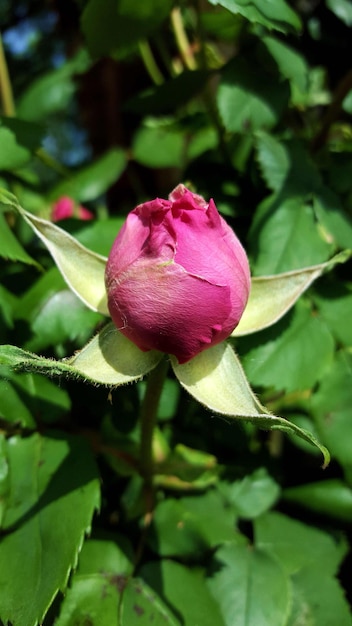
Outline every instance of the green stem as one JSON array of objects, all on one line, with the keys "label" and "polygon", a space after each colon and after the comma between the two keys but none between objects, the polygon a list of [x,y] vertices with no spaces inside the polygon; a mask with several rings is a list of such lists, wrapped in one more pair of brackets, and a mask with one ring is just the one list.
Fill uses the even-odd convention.
[{"label": "green stem", "polygon": [[154,508],[154,498],[153,475],[154,471],[153,452],[153,436],[156,422],[158,406],[166,375],[168,366],[168,361],[164,358],[149,375],[147,381],[147,386],[141,409],[140,417],[141,429],[140,454],[140,461],[139,465],[140,473],[144,481],[144,521],[140,540],[136,550],[135,559],[135,568],[137,567],[142,557],[145,546]]},{"label": "green stem", "polygon": [[[232,165],[231,155],[229,151],[226,139],[226,131],[222,123],[214,94],[214,86],[210,84],[208,79],[205,85],[203,92],[203,100],[210,119],[218,135],[219,147],[220,152],[225,163]],[[195,0],[196,25],[199,48],[199,59],[200,69],[207,71],[209,69],[208,66],[205,44],[205,37],[201,19],[201,8],[199,0]]]},{"label": "green stem", "polygon": [[171,19],[172,27],[174,32],[177,45],[179,51],[182,59],[185,65],[189,70],[193,70],[197,69],[197,63],[194,57],[186,32],[183,23],[182,15],[179,7],[174,7],[171,12]]},{"label": "green stem", "polygon": [[61,176],[65,178],[69,177],[70,173],[69,169],[64,166],[58,161],[53,157],[46,152],[43,148],[38,148],[35,153],[36,157],[44,164],[49,168],[54,171]]},{"label": "green stem", "polygon": [[157,410],[167,371],[168,363],[165,358],[158,365],[149,375],[147,381],[147,386],[141,409],[140,419],[141,427],[140,458],[140,472],[144,480],[145,486],[148,490],[152,488],[152,483],[154,467],[153,458],[153,437],[157,414]]},{"label": "green stem", "polygon": [[7,116],[15,116],[15,108],[13,95],[12,88],[7,65],[3,46],[1,34],[0,35],[0,92],[2,104],[3,113]]},{"label": "green stem", "polygon": [[139,47],[140,53],[146,69],[153,82],[157,85],[161,85],[164,81],[163,75],[161,73],[157,65],[153,54],[150,46],[147,40],[143,40],[139,42]]}]

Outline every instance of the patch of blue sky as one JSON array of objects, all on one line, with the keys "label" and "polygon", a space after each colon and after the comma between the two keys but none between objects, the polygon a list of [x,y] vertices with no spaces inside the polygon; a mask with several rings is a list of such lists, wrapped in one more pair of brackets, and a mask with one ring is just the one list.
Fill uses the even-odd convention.
[{"label": "patch of blue sky", "polygon": [[44,35],[50,34],[53,30],[57,21],[57,17],[55,13],[50,11],[46,11],[34,17],[29,18],[25,17],[14,26],[9,28],[3,32],[3,39],[6,49],[15,57],[26,57],[31,55],[36,45]]}]

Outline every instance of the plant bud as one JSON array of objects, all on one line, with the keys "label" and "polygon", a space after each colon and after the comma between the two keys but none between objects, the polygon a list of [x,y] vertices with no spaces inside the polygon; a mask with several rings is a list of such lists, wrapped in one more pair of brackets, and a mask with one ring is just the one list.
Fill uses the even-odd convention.
[{"label": "plant bud", "polygon": [[140,205],[130,212],[124,225],[114,243],[108,259],[105,276],[109,310],[116,327],[143,351],[157,350],[175,355],[180,364],[187,362],[199,353],[227,338],[238,324],[247,302],[250,288],[250,274],[247,256],[237,237],[218,212],[213,200],[208,203],[200,196],[193,193],[182,185],[178,185],[166,200],[158,198]]}]

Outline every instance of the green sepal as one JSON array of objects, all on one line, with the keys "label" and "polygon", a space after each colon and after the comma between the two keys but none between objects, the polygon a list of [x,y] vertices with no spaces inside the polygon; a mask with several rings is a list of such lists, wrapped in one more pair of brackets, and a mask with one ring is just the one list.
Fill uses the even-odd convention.
[{"label": "green sepal", "polygon": [[71,357],[61,360],[56,360],[39,356],[11,345],[0,346],[0,365],[6,365],[18,371],[35,372],[51,376],[63,376],[69,378],[80,378],[90,383],[111,386],[117,386],[138,380],[154,368],[164,355],[155,351],[143,352],[116,329],[113,324],[109,323],[81,350]]},{"label": "green sepal", "polygon": [[239,360],[230,345],[223,342],[204,351],[185,364],[180,365],[174,357],[170,358],[176,376],[184,388],[198,401],[212,411],[233,418],[241,419],[253,423],[260,428],[267,430],[280,430],[300,437],[318,447],[324,458],[323,468],[327,466],[330,460],[330,455],[328,451],[312,434],[283,418],[270,414],[259,402],[251,389]]},{"label": "green sepal", "polygon": [[272,325],[282,318],[314,281],[324,273],[332,269],[337,264],[346,262],[352,255],[352,250],[344,250],[325,263],[279,274],[252,278],[252,284],[249,299],[241,320],[231,336],[235,337],[250,334],[259,331]]}]

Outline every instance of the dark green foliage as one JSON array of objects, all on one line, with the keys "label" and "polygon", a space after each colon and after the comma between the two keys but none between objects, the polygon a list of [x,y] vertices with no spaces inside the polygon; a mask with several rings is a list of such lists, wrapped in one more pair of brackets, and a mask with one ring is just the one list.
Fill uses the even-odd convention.
[{"label": "dark green foliage", "polygon": [[[138,417],[145,392],[145,381],[115,389],[88,385],[86,377],[67,360],[105,324],[103,315],[90,310],[69,289],[41,243],[8,205],[9,192],[34,216],[50,219],[56,201],[67,195],[74,201],[74,214],[59,225],[96,254],[106,256],[127,212],[140,202],[166,195],[181,181],[215,202],[247,248],[254,276],[285,272],[324,262],[344,248],[352,249],[351,5],[347,0],[295,3],[283,0],[210,0],[202,2],[158,0],[94,0],[51,3],[26,1],[19,3],[3,2],[0,12],[5,60],[0,57],[0,308],[0,624],[15,626],[230,626],[351,626],[352,416],[352,299],[351,262],[333,267],[275,326],[233,341],[252,387],[269,410],[310,431],[331,452],[332,464],[323,471],[314,446],[279,431],[263,432],[254,424],[219,418],[190,398],[169,372],[160,402],[153,446],[156,498],[153,516],[145,515],[147,503],[140,471],[140,426]],[[81,203],[93,213],[93,221],[82,221]]]}]

